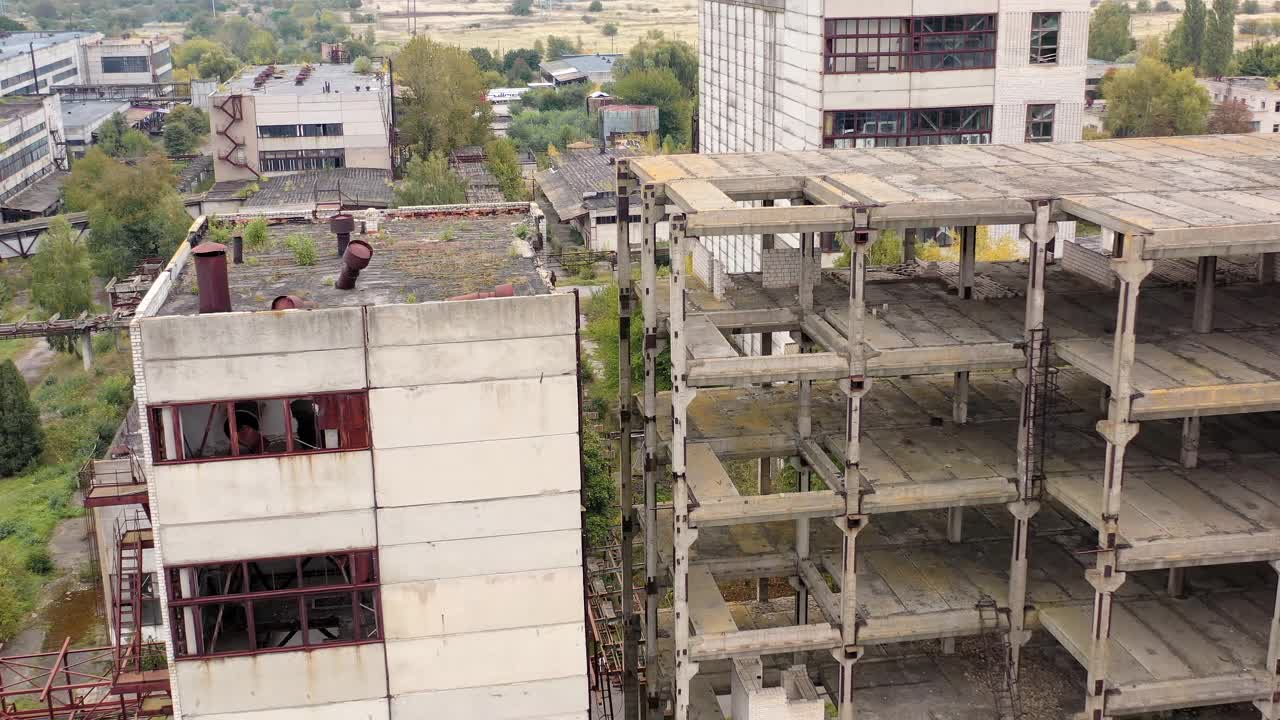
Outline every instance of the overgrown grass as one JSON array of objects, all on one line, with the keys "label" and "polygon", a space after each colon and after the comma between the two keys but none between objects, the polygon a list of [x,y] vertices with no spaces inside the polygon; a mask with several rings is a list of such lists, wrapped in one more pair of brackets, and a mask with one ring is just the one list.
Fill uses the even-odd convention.
[{"label": "overgrown grass", "polygon": [[85,374],[78,358],[63,354],[56,359],[44,381],[32,388],[32,397],[41,415],[47,443],[39,465],[15,476],[0,479],[0,641],[8,639],[20,629],[23,620],[32,609],[54,566],[47,545],[59,521],[78,516],[83,510],[71,500],[78,486],[77,471],[96,449],[108,445],[132,397],[132,378],[128,348],[116,353],[108,343],[94,343],[99,350],[94,371]]}]

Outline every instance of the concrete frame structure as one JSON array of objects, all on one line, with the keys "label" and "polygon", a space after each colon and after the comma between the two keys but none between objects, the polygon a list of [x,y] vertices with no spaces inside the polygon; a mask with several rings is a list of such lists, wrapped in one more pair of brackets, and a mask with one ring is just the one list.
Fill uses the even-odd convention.
[{"label": "concrete frame structure", "polygon": [[[734,702],[759,692],[761,656],[830,651],[838,669],[824,685],[842,720],[854,719],[856,664],[872,645],[941,639],[998,633],[1005,649],[996,707],[1002,717],[1016,716],[1021,651],[1037,627],[1054,636],[1087,669],[1086,716],[1097,719],[1207,704],[1254,701],[1267,719],[1280,717],[1280,592],[1269,621],[1226,639],[1215,620],[1162,618],[1141,627],[1116,598],[1128,573],[1167,570],[1170,595],[1182,596],[1186,569],[1265,560],[1280,570],[1280,531],[1270,507],[1224,500],[1232,484],[1182,495],[1186,514],[1214,518],[1226,531],[1186,517],[1154,530],[1150,482],[1177,492],[1197,463],[1201,417],[1280,411],[1280,316],[1258,316],[1253,335],[1224,332],[1214,297],[1241,299],[1215,290],[1218,264],[1245,262],[1260,306],[1276,300],[1280,248],[1279,141],[1257,135],[1108,141],[1064,146],[973,146],[627,159],[618,166],[619,218],[636,188],[644,199],[640,283],[635,286],[626,247],[619,247],[621,457],[628,458],[643,423],[642,459],[623,465],[643,469],[643,502],[636,507],[633,473],[622,472],[623,551],[636,527],[644,526],[646,668],[671,667],[665,679],[651,672],[645,701],[639,698],[634,670],[637,642],[628,642],[627,717],[673,711],[676,720],[720,716],[713,694],[698,681],[699,665],[730,659]],[[903,471],[895,482],[885,477],[863,431],[864,399],[908,376],[953,375],[952,425],[969,425],[971,374],[1012,371],[1020,388],[1011,472],[936,483]],[[1029,246],[1023,301],[1006,303],[998,321],[979,299],[988,280],[977,273],[972,232],[962,232],[961,260],[945,280],[957,297],[929,306],[963,331],[931,342],[888,319],[889,305],[868,313],[866,252],[881,230],[1014,223]],[[934,563],[951,595],[979,597],[973,605],[935,611],[877,609],[882,590],[862,584],[865,558],[858,536],[896,514],[947,507],[947,540],[960,542],[964,507],[1005,504],[1012,520],[1007,571],[974,591],[963,567]],[[1046,259],[1057,221],[1095,222],[1118,238],[1104,261],[1116,276],[1114,321],[1104,333],[1075,331],[1052,293],[1069,271],[1046,278]],[[1106,450],[1101,475],[1050,468],[1044,450],[1052,356],[1109,389],[1105,418],[1095,427]],[[771,292],[746,284],[722,298],[689,285],[686,260],[705,238],[799,234],[794,285]],[[1047,602],[1032,591],[1032,523],[1046,494],[1097,530],[1086,593]],[[792,625],[739,631],[727,615],[715,579],[790,577],[798,592]],[[1126,496],[1126,450],[1144,422],[1182,417],[1181,466],[1150,473]],[[692,555],[699,541],[717,529],[781,521],[795,524],[794,546],[767,554]],[[1139,322],[1140,283],[1158,264],[1195,262],[1195,299],[1171,312],[1163,294],[1155,321]],[[819,275],[811,261],[817,234],[843,231],[853,240],[850,270]],[[800,337],[801,355],[743,355],[728,334],[790,332]],[[726,459],[762,458],[761,495],[740,497],[720,464]],[[644,316],[644,387],[632,404],[629,327],[638,304]],[[799,471],[799,493],[769,493],[765,461],[790,457]],[[655,271],[656,224],[671,217],[671,274],[666,294]],[[668,585],[674,593],[671,659],[658,649],[659,600]],[[834,521],[840,552],[819,556],[810,549],[812,519]],[[656,392],[655,362],[664,340],[671,352],[671,393]],[[816,427],[815,386],[830,380],[839,399]],[[1176,661],[1175,645],[1194,653],[1210,646],[1227,655],[1203,662]],[[656,502],[661,465],[671,465],[671,511]],[[731,417],[753,403],[767,407],[769,431],[753,416],[736,425]],[[642,627],[624,592],[623,617],[634,634]],[[1134,632],[1146,633],[1143,659],[1129,652]],[[1003,452],[990,445],[973,456],[987,461]],[[1070,338],[1049,347],[1050,330]],[[706,397],[696,424],[690,408]],[[1280,460],[1272,446],[1263,463]],[[823,619],[808,618],[811,603]]]}]

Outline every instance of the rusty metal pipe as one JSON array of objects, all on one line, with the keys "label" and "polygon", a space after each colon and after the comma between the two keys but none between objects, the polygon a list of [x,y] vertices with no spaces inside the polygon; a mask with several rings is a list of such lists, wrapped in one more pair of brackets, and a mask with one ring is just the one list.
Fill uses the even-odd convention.
[{"label": "rusty metal pipe", "polygon": [[508,283],[495,286],[493,291],[479,292],[475,292],[447,298],[447,301],[455,301],[481,299],[507,297],[511,297],[515,296],[514,286]]},{"label": "rusty metal pipe", "polygon": [[343,257],[349,244],[351,235],[355,228],[355,223],[353,215],[343,213],[332,216],[329,223],[330,231],[334,233],[337,237],[337,256]]},{"label": "rusty metal pipe", "polygon": [[359,274],[370,262],[374,252],[372,246],[366,242],[357,239],[349,242],[342,257],[343,266],[335,285],[336,289],[349,290],[354,289]]},{"label": "rusty metal pipe", "polygon": [[199,296],[199,313],[231,312],[231,305],[227,265],[227,249],[225,245],[213,242],[206,242],[195,247],[192,251],[194,258]]}]

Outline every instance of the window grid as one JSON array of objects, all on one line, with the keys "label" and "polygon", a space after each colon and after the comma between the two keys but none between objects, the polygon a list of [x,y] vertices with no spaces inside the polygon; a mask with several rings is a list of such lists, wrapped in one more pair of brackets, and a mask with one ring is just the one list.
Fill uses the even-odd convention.
[{"label": "window grid", "polygon": [[336,149],[268,151],[259,151],[259,170],[267,172],[282,172],[306,170],[332,169],[345,167],[345,149],[335,148]]},{"label": "window grid", "polygon": [[147,56],[116,56],[112,57],[101,57],[102,72],[108,74],[137,73],[150,72],[150,67]]},{"label": "window grid", "polygon": [[1025,138],[1027,142],[1053,142],[1055,108],[1054,104],[1034,104],[1027,106],[1026,134]]},{"label": "window grid", "polygon": [[908,18],[876,18],[828,20],[826,24],[825,71],[830,74],[937,71],[990,68],[995,67],[996,21],[995,15],[956,15]]},{"label": "window grid", "polygon": [[957,144],[987,144],[991,142],[992,106],[882,110],[855,110],[827,112],[824,117],[824,146],[832,148],[900,147],[907,146]]},{"label": "window grid", "polygon": [[1030,44],[1030,64],[1054,64],[1058,62],[1059,40],[1059,35],[1061,24],[1061,14],[1057,12],[1037,12],[1032,14],[1032,20]]}]

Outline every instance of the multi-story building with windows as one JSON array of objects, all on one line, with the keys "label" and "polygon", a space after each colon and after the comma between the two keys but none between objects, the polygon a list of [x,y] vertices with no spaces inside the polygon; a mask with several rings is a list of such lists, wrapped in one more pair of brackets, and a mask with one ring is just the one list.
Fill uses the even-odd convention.
[{"label": "multi-story building with windows", "polygon": [[82,44],[101,41],[103,36],[99,33],[76,31],[57,32],[26,32],[8,33],[0,38],[0,95],[39,94],[48,92],[51,86],[82,84],[85,76]]},{"label": "multi-story building with windows", "polygon": [[162,38],[127,37],[122,39],[99,39],[83,43],[84,84],[101,85],[141,85],[171,82],[173,69],[169,40]]},{"label": "multi-story building with windows", "polygon": [[218,181],[244,179],[309,170],[350,167],[391,170],[391,99],[383,74],[357,74],[351,65],[324,65],[249,67],[223,85],[210,98],[215,175]]},{"label": "multi-story building with windows", "polygon": [[1280,133],[1280,92],[1271,78],[1238,76],[1236,77],[1208,78],[1198,79],[1199,84],[1209,92],[1215,106],[1230,102],[1242,104],[1250,116],[1250,131],[1260,133]]},{"label": "multi-story building with windows", "polygon": [[61,105],[58,95],[43,95],[39,96],[9,98],[0,104],[0,202],[8,200],[50,173],[55,169],[55,157],[61,129]]},{"label": "multi-story building with windows", "polygon": [[704,0],[701,9],[701,95],[698,148],[704,153],[817,148],[1074,141],[1080,139],[1087,46],[1088,6],[1084,0],[985,0],[958,2],[915,0],[889,14],[883,6],[852,0],[769,0],[749,3],[736,0]]},{"label": "multi-story building with windows", "polygon": [[[581,522],[581,482],[576,296],[551,293],[514,227],[532,221],[526,204],[367,216],[364,235],[350,235],[357,222],[348,214],[315,223],[287,213],[269,218],[276,241],[235,264],[230,248],[200,239],[208,224],[202,216],[137,308],[131,329],[138,416],[119,459],[98,462],[85,499],[94,512],[117,648],[108,691],[122,700],[140,692],[175,720],[377,720],[435,718],[586,720],[588,709]],[[315,265],[298,265],[280,240],[305,235],[323,249]],[[438,242],[447,230],[460,242]]]}]

